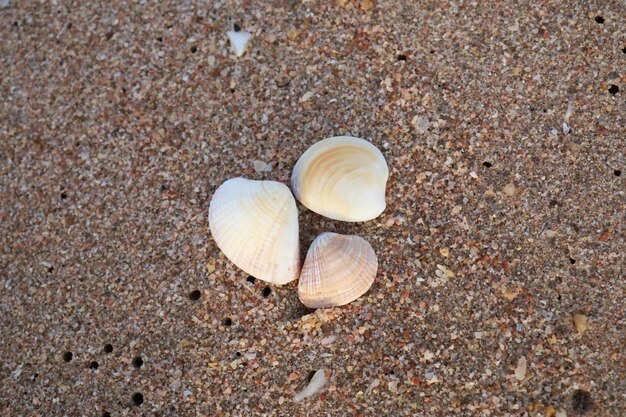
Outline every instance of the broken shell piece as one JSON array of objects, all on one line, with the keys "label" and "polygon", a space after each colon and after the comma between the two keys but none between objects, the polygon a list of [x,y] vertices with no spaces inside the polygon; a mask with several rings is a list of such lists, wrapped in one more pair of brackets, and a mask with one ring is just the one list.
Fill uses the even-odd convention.
[{"label": "broken shell piece", "polygon": [[328,382],[325,369],[318,369],[313,376],[308,385],[293,398],[293,401],[296,402],[300,401],[315,394],[321,390]]},{"label": "broken shell piece", "polygon": [[571,128],[565,121],[562,125],[562,127],[563,133],[567,134],[570,133],[571,129]]},{"label": "broken shell piece", "polygon": [[573,321],[575,326],[578,333],[584,333],[588,328],[588,320],[586,316],[581,314],[574,314],[573,317]]},{"label": "broken shell piece", "polygon": [[564,117],[564,121],[565,123],[569,123],[571,117],[574,111],[573,101],[571,100],[569,100],[566,112]]},{"label": "broken shell piece", "polygon": [[516,379],[518,380],[522,380],[525,378],[527,369],[527,361],[525,357],[526,356],[521,356],[518,360],[517,366],[514,374]]},{"label": "broken shell piece", "polygon": [[247,45],[252,38],[252,36],[249,32],[243,31],[228,31],[227,35],[230,41],[232,51],[237,57],[241,57],[246,51]]},{"label": "broken shell piece", "polygon": [[319,214],[333,219],[353,222],[370,220],[380,215],[386,207],[385,198],[386,183],[389,175],[387,164],[380,150],[366,140],[348,136],[339,136],[322,140],[313,145],[301,156],[293,170],[291,181],[295,197],[309,209]]},{"label": "broken shell piece", "polygon": [[326,232],[319,235],[313,242],[309,249],[302,269],[298,286],[298,295],[303,304],[311,308],[325,308],[345,305],[355,300],[368,291],[374,281],[378,267],[378,261],[373,249],[367,241],[358,236],[341,235],[334,233]]},{"label": "broken shell piece", "polygon": [[209,224],[212,235],[218,246],[233,263],[247,273],[261,280],[280,285],[287,283],[297,278],[300,266],[297,210],[293,196],[286,185],[273,181],[258,181],[241,178],[235,178],[224,182],[216,191],[209,206]]}]

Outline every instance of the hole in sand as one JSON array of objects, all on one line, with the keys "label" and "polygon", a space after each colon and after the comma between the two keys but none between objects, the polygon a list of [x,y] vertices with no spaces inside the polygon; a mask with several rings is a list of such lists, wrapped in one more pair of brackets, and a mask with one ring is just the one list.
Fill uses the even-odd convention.
[{"label": "hole in sand", "polygon": [[572,399],[572,407],[575,412],[580,413],[584,413],[588,411],[592,408],[593,402],[590,393],[586,391],[579,389],[574,392]]},{"label": "hole in sand", "polygon": [[143,364],[144,363],[142,358],[140,356],[133,358],[132,364],[135,368],[140,369]]},{"label": "hole in sand", "polygon": [[134,393],[132,397],[132,401],[136,406],[140,406],[144,401],[143,395],[140,393]]},{"label": "hole in sand", "polygon": [[272,292],[271,288],[269,287],[265,287],[262,291],[262,296],[266,298],[270,296]]}]

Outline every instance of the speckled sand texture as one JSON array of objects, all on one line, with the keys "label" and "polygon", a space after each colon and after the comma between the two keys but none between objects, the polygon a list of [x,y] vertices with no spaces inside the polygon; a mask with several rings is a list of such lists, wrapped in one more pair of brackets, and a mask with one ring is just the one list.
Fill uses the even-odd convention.
[{"label": "speckled sand texture", "polygon": [[[0,6],[0,415],[7,416],[615,416],[626,415],[625,208],[626,152],[626,4],[622,1],[422,1],[344,0],[202,1],[1,1]],[[335,135],[361,136],[381,148],[390,168],[386,212],[371,222],[352,224],[322,218],[299,205],[301,252],[324,230],[366,237],[381,262],[375,284],[365,296],[345,307],[313,312],[298,304],[297,281],[283,287],[267,286],[236,269],[218,250],[208,231],[207,208],[213,192],[226,179],[237,176],[289,182],[292,168],[302,152],[318,140]],[[330,382],[321,392],[296,403],[292,400],[318,369],[325,369]],[[236,24],[254,36],[242,58],[232,55],[226,34]]]}]

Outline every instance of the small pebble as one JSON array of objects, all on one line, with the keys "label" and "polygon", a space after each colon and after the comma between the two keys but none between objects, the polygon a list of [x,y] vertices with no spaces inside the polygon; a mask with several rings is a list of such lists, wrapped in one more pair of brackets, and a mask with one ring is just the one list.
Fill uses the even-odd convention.
[{"label": "small pebble", "polygon": [[265,162],[260,160],[253,160],[253,165],[255,172],[259,173],[271,171],[271,165],[269,165]]},{"label": "small pebble", "polygon": [[369,385],[366,391],[369,392],[370,392],[374,389],[380,385],[380,380],[378,379],[374,379]]},{"label": "small pebble", "polygon": [[588,320],[586,316],[581,314],[574,314],[573,317],[573,322],[578,333],[584,333],[588,328]]},{"label": "small pebble", "polygon": [[503,188],[503,192],[508,196],[512,196],[515,195],[516,191],[516,188],[514,184],[510,183]]},{"label": "small pebble", "polygon": [[325,345],[329,345],[333,343],[337,340],[337,336],[336,335],[332,335],[322,339],[321,344],[325,346]]},{"label": "small pebble", "polygon": [[570,126],[566,123],[564,122],[562,125],[562,127],[563,133],[568,134],[569,134],[571,130]]},{"label": "small pebble", "polygon": [[424,116],[416,116],[412,119],[411,123],[418,133],[422,134],[428,131],[428,129],[430,126],[430,122],[428,118]]},{"label": "small pebble", "polygon": [[308,91],[299,99],[299,103],[304,103],[310,100],[314,95],[314,93],[310,91]]},{"label": "small pebble", "polygon": [[16,379],[21,375],[22,371],[22,366],[24,365],[19,365],[16,369],[11,372],[12,376]]}]

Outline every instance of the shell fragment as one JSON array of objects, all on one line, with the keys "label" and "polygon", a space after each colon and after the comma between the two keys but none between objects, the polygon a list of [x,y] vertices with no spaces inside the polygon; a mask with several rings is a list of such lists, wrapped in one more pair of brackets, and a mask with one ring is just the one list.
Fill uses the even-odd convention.
[{"label": "shell fragment", "polygon": [[318,369],[313,376],[308,385],[293,398],[293,402],[298,402],[319,392],[328,382],[325,369]]},{"label": "shell fragment", "polygon": [[227,35],[230,41],[232,51],[237,57],[241,57],[245,52],[247,48],[248,42],[252,39],[252,35],[248,32],[244,31],[228,31]]}]

